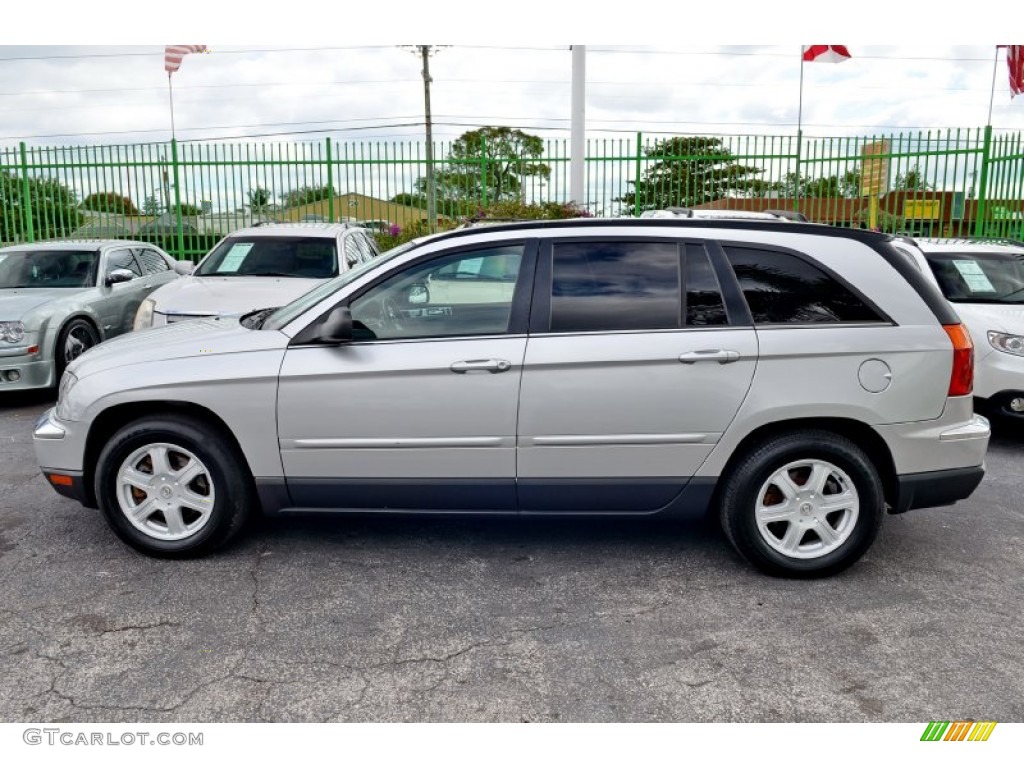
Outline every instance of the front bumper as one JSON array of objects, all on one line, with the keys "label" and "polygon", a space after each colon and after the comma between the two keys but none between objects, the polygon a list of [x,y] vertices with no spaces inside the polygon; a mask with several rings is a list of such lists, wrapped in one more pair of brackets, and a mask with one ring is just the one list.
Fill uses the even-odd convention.
[{"label": "front bumper", "polygon": [[89,507],[95,506],[92,502],[82,474],[63,470],[51,469],[43,467],[41,471],[54,490],[61,495],[79,502],[83,505]]},{"label": "front bumper", "polygon": [[[31,355],[25,354],[20,350],[2,350],[0,354],[0,393],[52,387],[56,384],[55,380],[54,363],[52,359],[41,359],[38,354]],[[15,351],[19,354],[10,354]]]},{"label": "front bumper", "polygon": [[1003,393],[1013,391],[1024,392],[1024,357],[993,350],[977,358],[975,366],[974,397],[988,401]]},{"label": "front bumper", "polygon": [[34,426],[33,443],[38,463],[45,477],[57,493],[76,500],[87,506],[94,506],[86,481],[83,464],[86,430],[85,425],[75,422],[63,422],[55,417],[55,408],[51,408],[41,415]]}]

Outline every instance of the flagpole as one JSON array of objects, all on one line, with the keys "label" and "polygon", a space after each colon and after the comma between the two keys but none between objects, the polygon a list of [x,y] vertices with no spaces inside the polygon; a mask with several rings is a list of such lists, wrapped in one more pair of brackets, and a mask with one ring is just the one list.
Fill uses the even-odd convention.
[{"label": "flagpole", "polygon": [[989,108],[987,125],[991,125],[992,121],[992,115],[994,99],[994,93],[997,70],[998,66],[999,48],[998,44],[995,48],[995,54],[994,58]]},{"label": "flagpole", "polygon": [[169,98],[172,135],[173,140],[175,137],[175,125],[174,116],[173,99],[172,76],[172,72],[167,73],[168,78]]},{"label": "flagpole", "polygon": [[798,104],[798,137],[802,127],[802,98],[804,74],[804,64],[803,51],[801,47],[800,64],[799,97]]},{"label": "flagpole", "polygon": [[803,46],[801,46],[800,53],[800,70],[798,112],[797,147],[796,155],[793,203],[793,207],[794,211],[799,210],[799,200],[801,184],[800,181],[800,165],[802,149],[802,103],[804,72],[804,67]]}]

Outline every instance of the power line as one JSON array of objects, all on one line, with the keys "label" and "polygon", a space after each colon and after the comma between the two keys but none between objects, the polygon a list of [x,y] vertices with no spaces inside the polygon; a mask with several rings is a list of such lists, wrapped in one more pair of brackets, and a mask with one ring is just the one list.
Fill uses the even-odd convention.
[{"label": "power line", "polygon": [[[794,53],[731,50],[725,51],[694,51],[655,49],[604,48],[588,46],[588,51],[605,54],[696,56],[752,56],[797,59]],[[391,49],[397,47],[390,45],[361,45],[357,46],[325,46],[268,48],[218,49],[212,55],[233,55],[255,53],[315,52],[323,51]],[[61,54],[41,56],[22,56],[0,57],[0,63],[8,61],[35,61],[81,59],[92,59],[163,56],[163,49],[153,51],[79,54]],[[938,61],[991,63],[991,57],[869,55],[855,55],[856,59],[904,61]],[[569,50],[569,46],[511,46],[489,45],[459,45],[452,47],[471,50],[499,50],[533,52],[565,52]]]},{"label": "power line", "polygon": [[[0,63],[10,61],[35,61],[108,58],[143,57],[164,56],[164,51],[162,47],[151,52],[130,52],[108,53],[78,54],[65,54],[41,56],[0,57]],[[354,50],[385,49],[395,47],[386,45],[368,45],[366,46],[337,46],[251,49],[217,50],[215,55],[229,55],[255,53],[301,52],[338,50]]]}]

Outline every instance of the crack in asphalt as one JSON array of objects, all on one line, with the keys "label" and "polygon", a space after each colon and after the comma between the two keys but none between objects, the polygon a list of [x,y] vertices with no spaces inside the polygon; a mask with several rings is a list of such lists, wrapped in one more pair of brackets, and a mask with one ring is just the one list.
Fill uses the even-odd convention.
[{"label": "crack in asphalt", "polygon": [[102,630],[97,634],[100,636],[128,631],[143,631],[165,627],[180,627],[181,623],[176,621],[166,620],[162,620],[152,624],[138,625],[128,625]]}]

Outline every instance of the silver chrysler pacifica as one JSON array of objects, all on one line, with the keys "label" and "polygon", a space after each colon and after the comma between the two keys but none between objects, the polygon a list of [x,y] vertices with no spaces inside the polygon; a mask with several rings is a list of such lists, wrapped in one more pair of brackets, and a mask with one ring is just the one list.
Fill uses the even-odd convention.
[{"label": "silver chrysler pacifica", "polygon": [[286,306],[232,318],[204,318],[137,333],[101,344],[70,364],[60,384],[59,403],[38,420],[34,442],[43,473],[57,491],[101,511],[118,536],[144,553],[168,557],[203,554],[223,545],[257,512],[335,511],[694,517],[715,514],[737,550],[763,572],[797,577],[833,574],[857,561],[873,542],[885,515],[964,500],[981,481],[990,426],[972,411],[972,340],[952,308],[884,234],[776,220],[650,218],[514,223],[468,228],[413,241],[323,284]]}]

